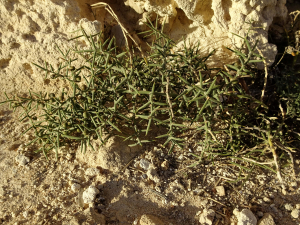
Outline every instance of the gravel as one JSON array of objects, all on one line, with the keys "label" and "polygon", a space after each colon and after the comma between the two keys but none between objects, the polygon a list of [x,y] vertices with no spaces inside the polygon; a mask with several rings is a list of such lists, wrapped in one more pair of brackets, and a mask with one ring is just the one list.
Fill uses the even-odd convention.
[{"label": "gravel", "polygon": [[213,223],[213,222],[215,215],[215,211],[211,209],[204,209],[202,213],[200,214],[200,218],[199,220],[200,224],[207,225],[212,225]]},{"label": "gravel", "polygon": [[238,221],[238,224],[236,225],[255,225],[257,224],[257,220],[255,216],[252,212],[252,211],[248,209],[243,209],[240,213],[236,208],[233,213],[235,213],[233,214],[237,217]]},{"label": "gravel", "polygon": [[300,210],[298,209],[293,209],[291,213],[291,216],[294,218],[299,218],[300,214]]},{"label": "gravel", "polygon": [[30,162],[30,158],[24,155],[18,155],[18,157],[17,155],[15,159],[16,161],[19,165],[24,166]]},{"label": "gravel", "polygon": [[90,186],[84,191],[82,196],[83,200],[83,202],[87,204],[89,203],[93,203],[96,197],[96,196],[99,192],[99,191],[96,187],[91,185],[92,186]]}]

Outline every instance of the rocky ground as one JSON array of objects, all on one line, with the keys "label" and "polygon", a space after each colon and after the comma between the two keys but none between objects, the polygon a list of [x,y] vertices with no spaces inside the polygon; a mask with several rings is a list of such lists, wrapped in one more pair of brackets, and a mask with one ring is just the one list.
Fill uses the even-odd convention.
[{"label": "rocky ground", "polygon": [[[72,224],[159,225],[163,224],[172,225],[182,224],[191,225],[205,224],[272,225],[287,225],[300,224],[300,206],[299,159],[295,159],[296,178],[290,166],[283,168],[284,190],[275,173],[256,168],[247,174],[241,174],[239,168],[229,164],[227,160],[217,160],[213,163],[209,161],[192,168],[188,168],[193,158],[189,152],[200,154],[202,146],[196,145],[185,152],[175,151],[169,155],[166,150],[158,144],[129,151],[124,144],[113,138],[108,143],[105,147],[99,148],[97,152],[88,152],[84,155],[73,146],[60,152],[58,162],[51,154],[48,162],[42,154],[35,155],[31,153],[38,147],[24,147],[31,139],[31,135],[19,136],[25,129],[25,125],[18,123],[11,111],[1,111],[0,124],[0,175],[0,224]],[[234,182],[238,177],[244,178],[238,182]],[[122,155],[122,151],[128,156]]]}]

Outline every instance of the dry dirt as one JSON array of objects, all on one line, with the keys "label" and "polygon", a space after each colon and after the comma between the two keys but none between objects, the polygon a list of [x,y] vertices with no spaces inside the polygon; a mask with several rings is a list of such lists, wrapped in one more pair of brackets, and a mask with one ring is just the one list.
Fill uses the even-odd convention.
[{"label": "dry dirt", "polygon": [[[293,178],[290,166],[284,169],[284,178],[287,191],[283,192],[275,174],[255,168],[249,175],[245,174],[240,175],[248,178],[243,187],[241,182],[229,183],[239,175],[239,168],[230,166],[227,160],[216,161],[213,166],[209,161],[193,169],[186,169],[192,158],[187,152],[191,151],[195,153],[202,150],[198,145],[192,146],[184,153],[178,150],[168,156],[167,150],[157,145],[150,145],[135,149],[131,149],[117,139],[113,137],[106,146],[98,148],[96,152],[89,151],[84,155],[74,146],[61,151],[57,162],[54,155],[50,155],[50,161],[46,161],[43,155],[34,155],[31,151],[36,150],[36,146],[27,148],[23,146],[33,138],[29,135],[19,136],[26,127],[18,122],[11,110],[2,110],[0,120],[1,141],[0,146],[0,171],[1,175],[0,184],[0,223],[5,224],[128,224],[200,224],[199,217],[204,209],[213,209],[216,213],[212,224],[236,224],[237,220],[233,214],[233,209],[250,209],[258,219],[265,213],[270,213],[276,224],[288,225],[299,224],[299,219],[292,218],[290,210],[299,206],[299,160],[296,160],[296,169],[297,179]],[[82,208],[77,200],[78,191],[74,192],[70,189],[73,183],[79,183],[83,191],[92,184],[100,191],[93,204],[87,204]],[[155,215],[163,222],[149,223],[140,221],[141,215]],[[30,162],[24,166],[20,166],[14,158],[21,154],[30,157]],[[147,171],[140,166],[140,159],[146,160],[154,166],[151,172]],[[98,168],[100,172],[93,176],[85,174],[88,168]],[[218,191],[220,186],[224,187],[225,195]]]}]

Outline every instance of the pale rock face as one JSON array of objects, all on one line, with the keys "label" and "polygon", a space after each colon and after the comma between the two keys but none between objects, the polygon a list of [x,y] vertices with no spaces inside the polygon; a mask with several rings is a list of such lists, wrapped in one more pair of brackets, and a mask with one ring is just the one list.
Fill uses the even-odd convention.
[{"label": "pale rock face", "polygon": [[[75,46],[75,42],[70,42],[67,40],[82,33],[70,33],[79,29],[80,25],[86,30],[87,34],[96,33],[103,29],[103,23],[100,21],[90,21],[85,18],[81,20],[82,13],[80,8],[75,0],[4,0],[0,0],[0,85],[2,90],[9,94],[12,93],[16,94],[27,93],[29,88],[33,91],[49,91],[53,92],[57,88],[53,88],[54,81],[44,82],[44,72],[33,65],[32,62],[43,66],[45,60],[57,69],[58,63],[63,63],[62,57],[56,48],[56,44],[65,52],[70,48]],[[82,37],[79,44],[82,48],[87,45]],[[0,101],[4,101],[4,94],[0,93]]]},{"label": "pale rock face", "polygon": [[[263,1],[259,0],[169,0],[165,1],[159,0],[143,0],[139,1],[131,0],[127,0],[126,4],[130,6],[137,12],[147,14],[153,12],[164,18],[166,23],[165,30],[169,32],[171,38],[178,41],[184,36],[186,40],[190,40],[190,46],[200,41],[203,54],[206,55],[214,49],[217,49],[216,53],[209,62],[209,65],[214,67],[224,65],[224,63],[231,63],[236,60],[236,57],[224,47],[235,48],[239,48],[243,45],[243,40],[232,33],[245,37],[250,26],[247,22],[253,21],[252,25],[255,27],[264,27],[257,29],[249,34],[250,42],[255,43],[255,40],[260,40],[258,47],[266,59],[268,67],[274,62],[277,49],[275,45],[268,43],[268,30],[275,17],[285,21],[287,16],[286,0],[267,0]],[[184,41],[180,41],[177,47],[182,48]],[[264,68],[262,63],[259,66],[260,69]]]},{"label": "pale rock face", "polygon": [[[56,47],[56,43],[64,53],[76,44],[67,40],[82,33],[71,33],[83,27],[88,35],[102,31],[104,27],[104,22],[110,21],[111,17],[103,12],[96,12],[97,21],[93,18],[92,14],[88,9],[86,3],[92,4],[99,1],[95,0],[0,0],[0,87],[8,94],[17,94],[28,93],[29,88],[33,91],[57,92],[57,87],[64,85],[63,81],[50,80],[44,81],[44,72],[36,67],[32,63],[43,65],[45,60],[57,70],[58,64],[64,62]],[[123,0],[126,5],[132,8],[137,15],[132,16],[130,11],[122,10],[123,4],[119,4],[121,14],[123,14],[123,19],[133,18],[137,21],[130,21],[133,30],[142,31],[148,28],[143,24],[148,16],[153,22],[158,14],[160,23],[165,22],[165,30],[173,40],[178,42],[177,48],[183,48],[183,35],[188,45],[192,45],[200,41],[200,50],[204,57],[215,48],[216,52],[208,61],[209,67],[220,67],[227,63],[232,63],[236,61],[236,56],[225,47],[236,49],[242,46],[243,40],[231,33],[245,36],[249,27],[245,22],[252,19],[254,27],[263,27],[249,34],[250,42],[254,43],[256,39],[260,40],[258,45],[269,66],[274,61],[277,50],[275,45],[268,43],[268,30],[274,19],[278,21],[284,21],[287,17],[286,0],[160,0]],[[80,48],[87,48],[89,44],[81,37],[78,43]],[[81,66],[84,59],[78,58],[76,62],[72,62],[72,66]],[[4,94],[0,94],[0,102],[5,100]],[[111,0],[109,4],[116,2]],[[259,67],[263,69],[263,63]]]}]

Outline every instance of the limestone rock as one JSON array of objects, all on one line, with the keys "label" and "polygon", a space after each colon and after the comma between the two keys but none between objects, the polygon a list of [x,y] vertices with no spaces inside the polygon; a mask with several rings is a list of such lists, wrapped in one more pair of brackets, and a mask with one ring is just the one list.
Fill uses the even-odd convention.
[{"label": "limestone rock", "polygon": [[17,155],[15,159],[16,161],[19,165],[24,166],[28,163],[30,162],[30,158],[24,155],[18,155],[18,157]]},{"label": "limestone rock", "polygon": [[[234,55],[224,47],[235,48],[239,48],[243,45],[243,40],[237,36],[232,33],[245,37],[250,25],[244,22],[252,21],[254,27],[264,27],[257,29],[249,34],[250,42],[254,43],[258,39],[260,40],[258,47],[262,52],[269,66],[274,62],[277,49],[275,45],[268,43],[268,30],[272,24],[273,20],[285,22],[287,18],[287,9],[285,5],[286,0],[280,0],[276,1],[272,0],[261,1],[257,0],[233,1],[207,0],[198,1],[184,0],[169,0],[165,1],[143,0],[139,1],[127,0],[126,4],[132,8],[138,13],[143,14],[142,22],[147,15],[152,12],[163,18],[160,20],[166,22],[165,31],[169,32],[171,38],[178,41],[185,35],[185,40],[189,40],[188,44],[193,45],[200,41],[202,54],[206,55],[214,49],[217,50],[215,55],[209,61],[211,66],[221,66],[225,63],[232,63],[236,59]],[[180,41],[178,47],[182,49],[183,41]],[[258,66],[262,69],[264,65],[261,64]]]},{"label": "limestone rock", "polygon": [[95,201],[96,196],[99,192],[99,190],[95,187],[91,185],[92,186],[90,186],[83,192],[82,196],[83,202],[87,204],[89,203],[93,203],[94,199]]},{"label": "limestone rock", "polygon": [[211,209],[204,209],[200,216],[199,222],[201,223],[199,224],[208,225],[212,225],[213,223],[213,222],[215,215],[215,211]]},{"label": "limestone rock", "polygon": [[292,211],[293,210],[293,206],[289,203],[288,203],[284,205],[285,209],[288,211]]},{"label": "limestone rock", "polygon": [[163,222],[157,217],[152,215],[148,215],[144,214],[144,216],[143,214],[140,220],[140,225],[162,225],[167,224]]},{"label": "limestone rock", "polygon": [[236,225],[255,225],[257,224],[257,220],[255,216],[252,212],[251,210],[247,209],[243,209],[240,213],[238,210],[234,210],[234,212],[233,212],[235,216],[236,216],[238,220],[238,224]]},{"label": "limestone rock", "polygon": [[[81,25],[88,34],[100,32],[103,28],[103,21],[91,21],[85,18],[81,20],[82,17],[87,17],[91,20],[93,18],[87,14],[78,1],[74,0],[55,1],[51,0],[36,1],[20,0],[16,1],[12,0],[5,0],[0,2],[0,68],[1,86],[2,90],[9,94],[14,92],[21,93],[27,93],[29,87],[32,87],[32,91],[48,91],[52,88],[51,81],[44,80],[45,73],[30,62],[40,65],[45,65],[45,60],[56,69],[58,68],[58,63],[64,62],[59,58],[62,57],[57,48],[56,43],[64,53],[72,47],[75,47],[75,43],[67,40],[81,34],[81,32],[70,33],[79,29]],[[87,42],[83,38],[79,38],[79,47],[87,46]],[[78,61],[74,62],[74,66],[81,65],[84,60],[78,59]],[[5,96],[1,93],[0,101],[4,100]]]},{"label": "limestone rock", "polygon": [[147,174],[148,178],[156,183],[159,183],[160,182],[160,178],[158,176],[156,169],[152,166],[151,165],[147,172]]},{"label": "limestone rock", "polygon": [[144,170],[148,170],[151,164],[148,160],[144,159],[141,159],[140,161],[140,165]]},{"label": "limestone rock", "polygon": [[225,190],[224,186],[216,186],[216,190],[219,196],[225,196],[226,192],[225,194]]},{"label": "limestone rock", "polygon": [[276,225],[274,221],[272,216],[268,213],[265,213],[263,217],[259,220],[258,225]]},{"label": "limestone rock", "polygon": [[300,214],[300,210],[298,209],[293,209],[291,213],[291,216],[294,218],[299,218]]}]

